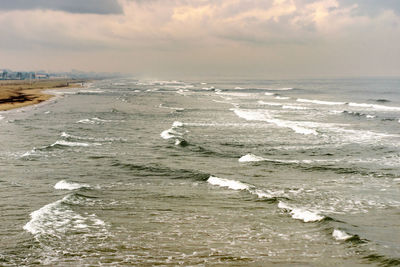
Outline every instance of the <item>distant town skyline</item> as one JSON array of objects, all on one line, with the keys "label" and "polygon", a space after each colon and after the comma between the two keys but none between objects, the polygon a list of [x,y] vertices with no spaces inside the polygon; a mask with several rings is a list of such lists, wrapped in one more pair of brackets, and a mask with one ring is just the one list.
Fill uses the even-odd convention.
[{"label": "distant town skyline", "polygon": [[236,75],[272,78],[332,77],[363,76],[400,76],[400,3],[396,0],[268,0],[264,1],[250,0],[223,0],[219,1],[203,0],[68,0],[2,0],[0,7],[0,49],[1,67],[19,70],[43,69],[51,71],[67,71],[71,69],[80,69],[86,71],[131,73],[141,77],[224,76]]}]

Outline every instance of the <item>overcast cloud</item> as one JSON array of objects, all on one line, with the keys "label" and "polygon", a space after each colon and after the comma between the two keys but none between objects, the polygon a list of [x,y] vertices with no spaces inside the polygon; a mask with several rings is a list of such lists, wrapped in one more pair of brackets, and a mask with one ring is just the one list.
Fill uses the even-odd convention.
[{"label": "overcast cloud", "polygon": [[199,74],[254,75],[271,78],[279,77],[342,76],[400,76],[400,7],[396,0],[312,0],[161,0],[68,0],[3,0],[0,9],[0,48],[1,66],[17,69],[35,68],[65,70],[76,68],[85,70],[116,71],[153,75],[195,75]]},{"label": "overcast cloud", "polygon": [[86,13],[103,14],[107,14],[122,13],[122,6],[118,2],[118,0],[1,0],[0,5],[0,10],[21,10],[40,9],[59,10],[72,13]]}]

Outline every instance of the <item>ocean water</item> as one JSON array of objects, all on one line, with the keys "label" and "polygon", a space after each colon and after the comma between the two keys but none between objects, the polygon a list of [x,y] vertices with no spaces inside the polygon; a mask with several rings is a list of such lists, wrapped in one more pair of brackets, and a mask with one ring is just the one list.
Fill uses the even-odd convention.
[{"label": "ocean water", "polygon": [[85,88],[60,91],[51,101],[32,107],[0,113],[0,266],[149,266],[153,265],[216,266],[232,265],[269,266],[399,266],[400,260],[400,79],[267,80],[224,79],[165,81],[121,79],[96,81]]}]

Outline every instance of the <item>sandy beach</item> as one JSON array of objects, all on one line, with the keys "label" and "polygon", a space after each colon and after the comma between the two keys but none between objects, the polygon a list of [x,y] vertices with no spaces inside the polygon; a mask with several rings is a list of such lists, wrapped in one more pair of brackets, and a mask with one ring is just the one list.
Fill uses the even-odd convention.
[{"label": "sandy beach", "polygon": [[53,95],[47,94],[42,91],[52,89],[57,89],[72,88],[81,87],[84,81],[79,80],[61,79],[52,79],[50,80],[37,80],[33,81],[21,80],[4,80],[0,81],[0,111],[8,110],[36,104],[47,100],[53,97]]}]

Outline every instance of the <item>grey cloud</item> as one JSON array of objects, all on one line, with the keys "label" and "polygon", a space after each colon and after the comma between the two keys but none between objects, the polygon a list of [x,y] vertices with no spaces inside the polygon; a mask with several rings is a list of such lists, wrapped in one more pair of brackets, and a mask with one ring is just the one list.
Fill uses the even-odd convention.
[{"label": "grey cloud", "polygon": [[0,10],[21,10],[42,9],[59,10],[72,13],[80,13],[103,14],[119,14],[123,12],[123,9],[117,0],[1,0],[0,5]]},{"label": "grey cloud", "polygon": [[398,14],[400,14],[400,4],[399,0],[339,0],[339,3],[346,5],[352,5],[357,4],[358,6],[356,12],[363,15],[365,14],[371,16],[371,15],[375,15],[379,13],[384,10],[391,10]]}]

